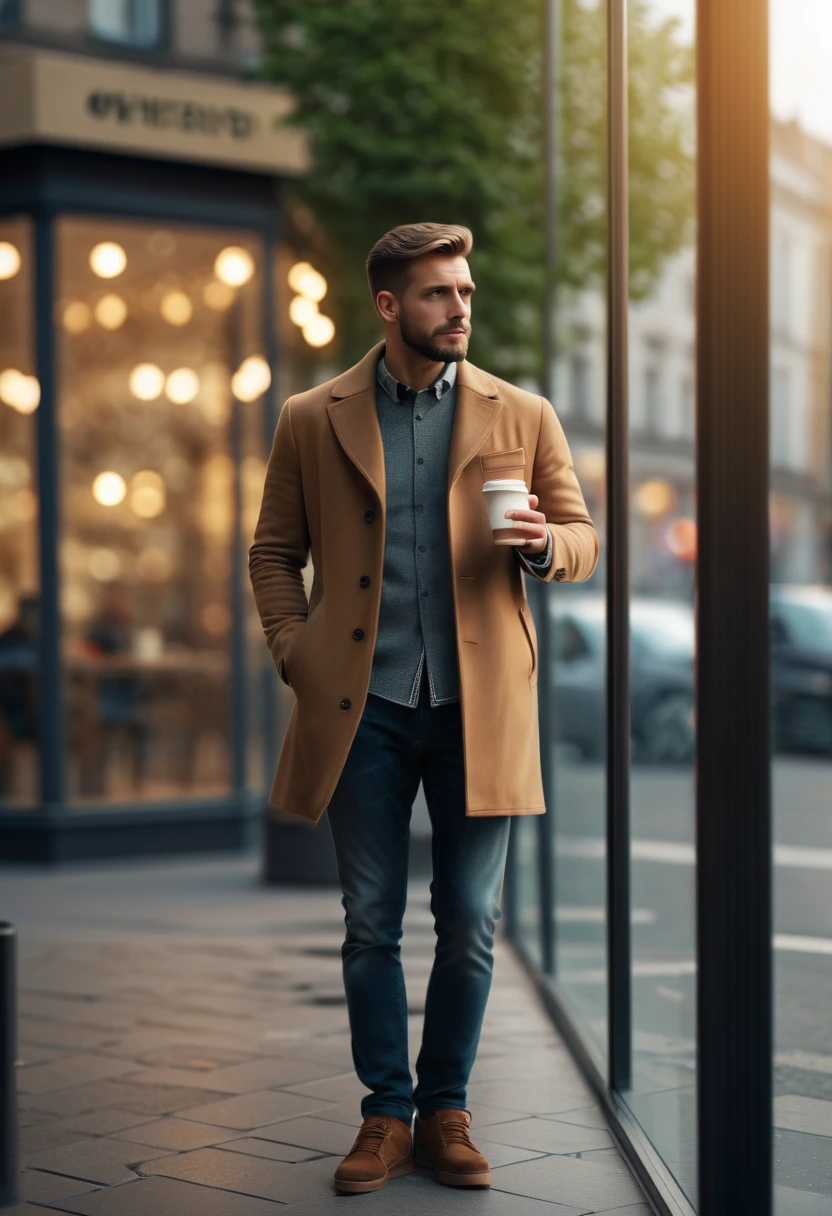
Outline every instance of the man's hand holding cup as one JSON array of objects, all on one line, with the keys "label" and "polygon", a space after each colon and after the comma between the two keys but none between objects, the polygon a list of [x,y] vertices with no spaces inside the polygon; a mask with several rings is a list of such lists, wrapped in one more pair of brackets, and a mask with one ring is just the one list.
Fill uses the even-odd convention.
[{"label": "man's hand holding cup", "polygon": [[484,484],[486,504],[495,544],[515,546],[530,556],[542,553],[548,545],[548,528],[544,514],[536,510],[539,499],[537,495],[529,493],[523,481],[512,479],[494,479]]}]

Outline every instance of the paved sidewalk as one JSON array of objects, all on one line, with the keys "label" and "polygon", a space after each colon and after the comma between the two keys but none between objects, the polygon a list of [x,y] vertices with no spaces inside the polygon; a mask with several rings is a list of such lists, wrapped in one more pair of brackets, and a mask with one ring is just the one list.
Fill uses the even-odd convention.
[{"label": "paved sidewalk", "polygon": [[[256,858],[237,857],[104,864],[55,873],[6,869],[0,873],[0,916],[17,924],[20,936],[20,1087],[24,1199],[16,1213],[61,1212],[100,1216],[274,1216],[289,1208],[294,1216],[335,1216],[349,1209],[399,1216],[578,1216],[585,1213],[649,1216],[650,1211],[605,1128],[601,1115],[508,945],[498,942],[494,986],[469,1094],[474,1140],[491,1161],[494,1183],[489,1191],[447,1189],[422,1169],[366,1196],[336,1196],[331,1173],[354,1139],[363,1088],[353,1074],[340,962],[343,916],[338,892],[277,890],[259,886]],[[403,949],[411,1014],[411,1060],[418,1051],[423,1000],[434,944],[426,882],[411,886]]]}]

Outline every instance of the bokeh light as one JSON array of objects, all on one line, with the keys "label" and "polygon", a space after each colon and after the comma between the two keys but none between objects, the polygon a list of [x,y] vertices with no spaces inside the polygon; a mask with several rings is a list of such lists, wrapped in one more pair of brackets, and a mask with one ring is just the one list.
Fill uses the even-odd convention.
[{"label": "bokeh light", "polygon": [[89,257],[89,264],[94,273],[102,278],[114,278],[121,274],[125,269],[127,262],[126,254],[122,246],[114,242],[103,242],[96,245],[91,251]]},{"label": "bokeh light", "polygon": [[127,304],[122,297],[114,293],[105,295],[96,303],[94,311],[95,317],[100,326],[108,330],[116,330],[122,326],[128,314]]},{"label": "bokeh light", "polygon": [[318,303],[327,294],[327,280],[307,262],[299,262],[292,266],[287,277],[289,285],[293,291]]},{"label": "bokeh light", "polygon": [[242,247],[236,246],[228,246],[219,253],[214,263],[214,271],[220,282],[232,287],[242,286],[250,280],[254,272],[254,261],[250,253]]},{"label": "bokeh light", "polygon": [[116,505],[123,501],[126,493],[126,484],[124,478],[116,472],[107,470],[100,473],[95,477],[92,486],[93,496],[98,503],[105,506],[111,506]]},{"label": "bokeh light", "polygon": [[211,309],[217,311],[225,311],[233,304],[235,297],[235,292],[233,288],[225,283],[214,280],[205,285],[202,292],[203,301]]},{"label": "bokeh light", "polygon": [[303,329],[303,336],[307,343],[314,347],[321,347],[326,345],[333,339],[335,332],[335,327],[333,322],[330,318],[323,315],[317,315]]},{"label": "bokeh light", "polygon": [[267,361],[261,356],[256,355],[246,358],[232,378],[232,392],[237,399],[243,402],[253,402],[267,390],[271,383],[271,374]]},{"label": "bokeh light", "polygon": [[39,382],[35,376],[25,374],[16,369],[8,369],[0,373],[0,400],[22,414],[30,414],[36,409],[40,401],[40,387]]},{"label": "bokeh light", "polygon": [[184,291],[169,291],[163,296],[160,307],[162,317],[170,324],[174,326],[183,326],[191,319],[193,312],[193,305],[189,296]]},{"label": "bokeh light", "polygon": [[196,373],[190,368],[184,367],[175,370],[169,374],[165,383],[165,394],[173,404],[186,404],[194,400],[199,390],[199,379]]},{"label": "bokeh light", "polygon": [[89,556],[88,565],[90,574],[98,581],[105,582],[114,581],[122,572],[122,563],[121,559],[116,551],[107,547],[99,547],[92,550]]},{"label": "bokeh light", "polygon": [[318,314],[318,306],[316,302],[302,295],[297,295],[291,301],[289,307],[289,318],[297,326],[302,328],[311,323]]},{"label": "bokeh light", "polygon": [[21,263],[21,256],[19,251],[16,246],[9,242],[5,241],[0,241],[0,280],[6,280],[10,279],[16,275],[20,269]]},{"label": "bokeh light", "polygon": [[61,321],[64,328],[68,333],[76,335],[86,331],[90,326],[92,319],[92,311],[87,303],[81,301],[71,301],[64,306]]},{"label": "bokeh light", "polygon": [[129,504],[135,514],[142,518],[148,519],[156,517],[162,513],[166,504],[166,496],[164,482],[161,476],[155,470],[141,470],[131,478],[129,492]]},{"label": "bokeh light", "polygon": [[138,364],[130,373],[129,386],[131,393],[140,400],[149,401],[157,399],[162,393],[165,383],[165,375],[159,367],[151,363]]},{"label": "bokeh light", "polygon": [[642,515],[649,519],[657,519],[671,511],[676,505],[676,494],[672,486],[666,481],[659,479],[644,481],[635,492],[635,504]]}]

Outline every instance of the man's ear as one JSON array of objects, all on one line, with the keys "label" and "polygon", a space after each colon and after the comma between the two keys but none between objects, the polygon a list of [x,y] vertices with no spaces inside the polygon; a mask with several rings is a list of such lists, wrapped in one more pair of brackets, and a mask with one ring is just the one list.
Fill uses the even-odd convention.
[{"label": "man's ear", "polygon": [[388,324],[393,324],[398,322],[398,303],[394,294],[387,290],[383,290],[377,293],[375,300],[375,305],[377,313],[384,322]]}]

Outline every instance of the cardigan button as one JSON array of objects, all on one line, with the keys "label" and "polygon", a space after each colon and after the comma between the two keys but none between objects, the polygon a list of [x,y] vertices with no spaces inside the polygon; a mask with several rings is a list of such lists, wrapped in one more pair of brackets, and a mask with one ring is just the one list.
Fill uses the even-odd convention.
[{"label": "cardigan button", "polygon": [[359,581],[359,585],[363,588],[367,588],[370,584],[370,577],[367,575],[362,575]]},{"label": "cardigan button", "polygon": [[373,522],[375,518],[375,512],[371,509],[365,510],[364,517],[366,522]]},{"label": "cardigan button", "polygon": [[353,636],[355,640],[362,640],[364,637],[364,631],[360,628],[356,628],[353,632]]},{"label": "cardigan button", "polygon": [[345,711],[351,707],[351,701],[347,698],[343,698],[340,702],[340,708]]}]

